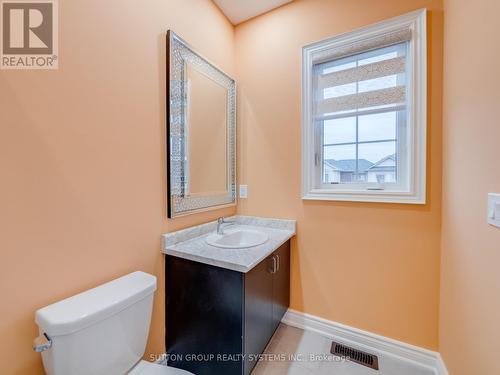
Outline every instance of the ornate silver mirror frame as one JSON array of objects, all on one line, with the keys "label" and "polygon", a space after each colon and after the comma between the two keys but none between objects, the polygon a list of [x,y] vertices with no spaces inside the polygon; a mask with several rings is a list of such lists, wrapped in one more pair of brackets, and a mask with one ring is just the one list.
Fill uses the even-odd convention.
[{"label": "ornate silver mirror frame", "polygon": [[[173,218],[187,214],[236,205],[236,197],[236,82],[226,74],[196,52],[185,42],[173,32],[169,30],[167,34],[167,183],[168,218]],[[201,194],[193,195],[189,193],[189,163],[187,151],[189,145],[187,117],[188,97],[186,79],[186,68],[187,64],[223,87],[227,90],[226,116],[227,132],[226,162],[227,170],[227,190],[218,194],[206,195]]]}]

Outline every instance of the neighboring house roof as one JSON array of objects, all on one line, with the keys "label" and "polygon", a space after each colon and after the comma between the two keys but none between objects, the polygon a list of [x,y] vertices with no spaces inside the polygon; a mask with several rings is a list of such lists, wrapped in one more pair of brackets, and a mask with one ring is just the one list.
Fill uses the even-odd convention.
[{"label": "neighboring house roof", "polygon": [[332,169],[336,171],[339,171],[339,167],[338,169],[335,165],[332,164],[334,163],[331,163],[331,160],[324,160],[324,164]]},{"label": "neighboring house roof", "polygon": [[[343,172],[356,172],[356,159],[348,159],[342,160],[326,159],[325,162],[335,170]],[[369,169],[375,164],[365,159],[358,159],[358,172],[364,172]]]},{"label": "neighboring house roof", "polygon": [[[367,169],[372,170],[393,169],[394,169],[396,162],[396,154],[393,154],[383,158],[374,164],[369,168]],[[381,165],[388,161],[393,161],[394,163],[394,165]]]}]

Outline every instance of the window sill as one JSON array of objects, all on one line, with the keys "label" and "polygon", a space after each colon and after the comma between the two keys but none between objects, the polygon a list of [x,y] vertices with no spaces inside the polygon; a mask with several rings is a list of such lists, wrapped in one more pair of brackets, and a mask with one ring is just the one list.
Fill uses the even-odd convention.
[{"label": "window sill", "polygon": [[354,193],[350,194],[335,192],[313,191],[303,195],[302,200],[336,201],[359,202],[406,204],[410,204],[421,205],[426,204],[425,193],[420,196],[407,193],[401,193],[386,191],[364,193]]}]

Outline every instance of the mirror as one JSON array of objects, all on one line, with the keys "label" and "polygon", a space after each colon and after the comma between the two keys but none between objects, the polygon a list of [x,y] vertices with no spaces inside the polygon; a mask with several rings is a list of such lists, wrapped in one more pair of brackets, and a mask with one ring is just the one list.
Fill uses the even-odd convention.
[{"label": "mirror", "polygon": [[188,63],[186,67],[187,99],[188,104],[187,111],[186,126],[188,130],[188,154],[190,178],[188,187],[190,194],[214,194],[224,192],[227,186],[227,146],[227,121],[226,116],[227,90],[222,86],[205,75]]},{"label": "mirror", "polygon": [[167,125],[168,147],[167,159],[168,173],[168,216],[171,218],[192,213],[234,205],[236,201],[235,163],[236,85],[234,80],[194,51],[191,47],[170,30],[167,35],[167,53],[168,57],[167,70]]}]

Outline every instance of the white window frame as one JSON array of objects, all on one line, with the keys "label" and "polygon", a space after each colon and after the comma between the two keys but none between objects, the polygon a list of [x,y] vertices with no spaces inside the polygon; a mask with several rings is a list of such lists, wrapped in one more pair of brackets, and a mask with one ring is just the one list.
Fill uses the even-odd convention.
[{"label": "white window frame", "polygon": [[[302,198],[306,200],[323,200],[422,204],[426,204],[426,156],[427,110],[427,60],[426,9],[422,9],[398,17],[315,43],[303,47],[302,98]],[[407,78],[407,100],[406,117],[407,129],[406,136],[408,148],[404,151],[405,159],[401,169],[406,180],[406,184],[396,184],[392,187],[388,184],[380,186],[380,190],[373,190],[373,186],[362,184],[344,186],[340,184],[326,188],[324,184],[318,189],[317,175],[318,155],[318,136],[315,130],[314,107],[314,58],[318,55],[324,57],[328,52],[347,45],[404,29],[411,29],[412,37],[408,43],[407,58],[408,69]]]}]

